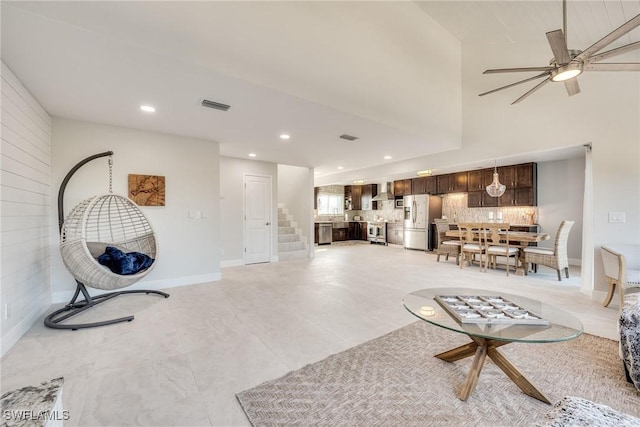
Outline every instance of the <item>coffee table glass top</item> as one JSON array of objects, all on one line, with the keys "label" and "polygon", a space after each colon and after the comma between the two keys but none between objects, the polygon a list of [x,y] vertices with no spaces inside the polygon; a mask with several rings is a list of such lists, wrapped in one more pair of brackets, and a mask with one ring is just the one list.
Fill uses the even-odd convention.
[{"label": "coffee table glass top", "polygon": [[[413,292],[405,296],[403,303],[406,309],[415,316],[434,325],[467,335],[490,339],[518,342],[540,343],[564,341],[578,337],[583,331],[583,326],[580,320],[571,314],[555,306],[532,299],[502,292],[463,288],[429,288]],[[548,321],[548,325],[514,324],[484,323],[464,323],[460,322],[447,312],[435,298],[437,296],[469,296],[500,297]]]}]

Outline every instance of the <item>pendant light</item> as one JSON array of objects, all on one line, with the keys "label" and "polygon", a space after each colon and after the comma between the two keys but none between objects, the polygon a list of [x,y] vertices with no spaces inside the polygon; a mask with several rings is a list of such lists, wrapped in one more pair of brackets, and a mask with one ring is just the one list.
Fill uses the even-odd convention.
[{"label": "pendant light", "polygon": [[494,165],[493,182],[485,188],[487,192],[491,197],[499,197],[503,195],[506,189],[506,185],[499,183],[499,176],[497,170],[497,161]]}]

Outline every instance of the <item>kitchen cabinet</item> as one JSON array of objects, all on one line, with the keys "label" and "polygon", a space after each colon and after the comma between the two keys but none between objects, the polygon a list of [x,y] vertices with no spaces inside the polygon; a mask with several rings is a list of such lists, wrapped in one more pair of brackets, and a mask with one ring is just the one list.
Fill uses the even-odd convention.
[{"label": "kitchen cabinet", "polygon": [[493,168],[489,169],[483,169],[472,171],[467,171],[467,177],[468,191],[485,191],[487,186],[492,183],[494,169]]},{"label": "kitchen cabinet", "polygon": [[412,193],[412,180],[410,179],[406,179],[404,180],[400,180],[394,181],[394,196],[398,196],[411,195]]},{"label": "kitchen cabinet", "polygon": [[499,205],[499,198],[492,197],[484,190],[479,191],[472,191],[468,192],[468,208],[477,207],[495,207]]},{"label": "kitchen cabinet", "polygon": [[537,163],[527,163],[525,164],[520,164],[515,166],[516,182],[516,188],[530,188],[537,187]]},{"label": "kitchen cabinet", "polygon": [[361,200],[362,196],[362,186],[360,185],[354,185],[356,186],[352,186],[352,209],[355,210],[361,210],[362,208]]},{"label": "kitchen cabinet", "polygon": [[348,240],[367,240],[367,226],[366,222],[350,222],[349,225],[348,232],[347,236]]},{"label": "kitchen cabinet", "polygon": [[391,244],[404,245],[404,231],[402,223],[387,223],[387,228],[386,233],[387,243]]},{"label": "kitchen cabinet", "polygon": [[418,177],[420,178],[413,178],[412,181],[412,193],[413,195],[426,194],[425,187],[425,181],[423,177]]},{"label": "kitchen cabinet", "polygon": [[535,188],[513,188],[511,189],[507,189],[503,195],[499,199],[499,206],[503,207],[516,206],[537,206],[537,192]]},{"label": "kitchen cabinet", "polygon": [[361,199],[361,210],[377,210],[377,206],[378,202],[376,201],[372,201],[373,197],[377,196],[377,184],[369,184],[367,185],[360,186],[362,190]]},{"label": "kitchen cabinet", "polygon": [[332,240],[335,241],[343,241],[347,240],[348,228],[333,228],[332,231]]},{"label": "kitchen cabinet", "polygon": [[442,194],[462,192],[468,192],[467,179],[467,172],[457,172],[459,173],[446,174],[437,176],[437,190],[438,194]]},{"label": "kitchen cabinet", "polygon": [[319,225],[320,224],[316,223],[314,225],[314,243],[317,244],[318,244],[319,240]]},{"label": "kitchen cabinet", "polygon": [[318,210],[317,209],[318,199],[319,191],[319,187],[314,187],[314,209]]},{"label": "kitchen cabinet", "polygon": [[428,194],[437,194],[437,180],[435,176],[427,176],[429,177],[424,177],[425,187],[425,193]]}]

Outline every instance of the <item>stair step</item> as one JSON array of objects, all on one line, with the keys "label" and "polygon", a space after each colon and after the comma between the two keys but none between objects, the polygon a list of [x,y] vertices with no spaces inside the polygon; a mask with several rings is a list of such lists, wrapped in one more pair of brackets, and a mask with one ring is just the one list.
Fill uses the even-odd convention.
[{"label": "stair step", "polygon": [[279,220],[278,222],[278,226],[281,227],[290,227],[291,225],[291,221],[289,220]]},{"label": "stair step", "polygon": [[295,229],[292,227],[279,227],[278,230],[278,234],[295,234]]},{"label": "stair step", "polygon": [[278,244],[278,248],[279,252],[287,252],[292,251],[301,250],[305,249],[305,246],[303,242],[299,241],[295,242],[290,242],[280,243]]},{"label": "stair step", "polygon": [[300,236],[297,234],[279,234],[278,237],[278,242],[280,243],[293,242],[300,241]]}]

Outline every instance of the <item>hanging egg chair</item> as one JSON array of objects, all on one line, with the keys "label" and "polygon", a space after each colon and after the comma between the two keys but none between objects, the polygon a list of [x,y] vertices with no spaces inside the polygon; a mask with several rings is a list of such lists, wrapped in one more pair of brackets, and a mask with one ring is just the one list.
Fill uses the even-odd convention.
[{"label": "hanging egg chair", "polygon": [[[77,283],[75,294],[68,304],[45,318],[45,326],[58,329],[80,329],[133,320],[133,315],[99,322],[79,324],[60,323],[86,310],[119,295],[131,293],[156,294],[169,297],[165,292],[150,290],[117,291],[91,297],[85,286],[101,290],[112,291],[129,286],[145,277],[155,266],[158,254],[158,247],[154,230],[146,217],[137,205],[129,198],[111,193],[112,151],[92,156],[78,163],[67,175],[63,181],[58,196],[58,213],[61,238],[60,249],[63,263]],[[63,207],[64,191],[71,176],[82,166],[93,159],[109,156],[109,193],[92,197],[79,203],[63,221],[64,211]],[[77,301],[81,293],[85,299]]]}]

